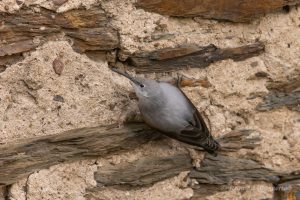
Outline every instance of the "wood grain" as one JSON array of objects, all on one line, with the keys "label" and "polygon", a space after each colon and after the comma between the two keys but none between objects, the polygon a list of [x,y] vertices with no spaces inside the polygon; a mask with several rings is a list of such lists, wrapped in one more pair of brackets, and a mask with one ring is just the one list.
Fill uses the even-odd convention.
[{"label": "wood grain", "polygon": [[159,181],[175,176],[184,171],[189,171],[192,167],[191,157],[187,154],[177,154],[172,156],[166,157],[158,157],[152,156],[141,158],[134,162],[121,165],[112,165],[105,168],[101,167],[95,175],[95,179],[99,187],[104,186],[113,186],[122,189],[126,189],[136,187],[141,187],[150,186]]},{"label": "wood grain", "polygon": [[152,130],[142,123],[131,123],[133,124],[128,124],[123,127],[119,127],[116,125],[93,127],[94,128],[85,128],[67,131],[58,135],[51,135],[38,138],[28,139],[10,144],[0,148],[0,185],[6,185],[11,184],[33,172],[44,169],[56,164],[100,156],[105,156],[115,154],[133,149],[161,135]]},{"label": "wood grain", "polygon": [[267,87],[269,91],[269,93],[264,96],[263,97],[263,102],[259,104],[256,108],[257,110],[262,111],[267,111],[284,107],[287,107],[288,109],[300,112],[300,71],[299,74],[295,76],[292,80],[288,80],[284,82],[274,81],[268,83]]},{"label": "wood grain", "polygon": [[166,48],[149,52],[138,52],[130,56],[126,61],[129,65],[135,67],[136,73],[163,72],[173,71],[188,68],[204,68],[209,66],[210,64],[220,60],[231,59],[235,61],[239,61],[244,60],[248,58],[256,56],[264,52],[264,43],[258,42],[253,44],[242,46],[234,48],[227,48],[221,49],[212,44],[204,47],[193,45],[187,45],[181,46],[174,48]]},{"label": "wood grain", "polygon": [[228,184],[235,180],[260,180],[275,183],[281,179],[277,176],[280,174],[270,169],[265,168],[262,164],[256,161],[249,159],[240,158],[236,158],[224,155],[219,155],[216,157],[211,156],[206,154],[206,156],[202,163],[200,168],[192,170],[189,177],[196,179],[199,183],[208,184],[220,185],[224,184]]},{"label": "wood grain", "polygon": [[99,187],[100,186],[107,186],[121,189],[136,188],[136,187],[149,186],[159,181],[176,176],[183,171],[191,171],[189,177],[197,180],[198,183],[203,184],[210,184],[217,185],[228,184],[234,180],[262,180],[272,182],[277,182],[279,179],[276,172],[270,169],[265,168],[263,165],[250,159],[234,158],[226,154],[222,155],[222,152],[235,151],[242,149],[253,149],[258,146],[261,139],[260,134],[253,130],[242,130],[231,132],[218,139],[222,146],[221,153],[216,157],[206,154],[205,159],[203,160],[199,169],[195,169],[192,165],[192,161],[188,153],[181,153],[167,157],[153,156],[148,156],[130,163],[124,163],[117,165],[113,165],[99,168],[98,172],[94,175]]},{"label": "wood grain", "polygon": [[300,3],[299,0],[235,0],[184,0],[186,1],[178,0],[137,0],[136,6],[145,10],[159,13],[163,15],[177,16],[184,17],[197,17],[197,16],[208,19],[213,19],[225,21],[240,22],[248,22],[267,13],[283,10],[286,6],[290,6],[295,5]]},{"label": "wood grain", "polygon": [[25,52],[34,49],[45,42],[56,38],[55,36],[60,34],[70,38],[73,42],[74,49],[80,52],[84,52],[90,50],[111,50],[117,48],[119,44],[118,32],[109,25],[109,20],[106,16],[105,12],[99,7],[94,7],[88,10],[81,8],[75,10],[71,10],[63,13],[57,13],[53,11],[42,8],[36,9],[23,6],[22,9],[15,13],[0,13],[1,22],[0,35],[0,57]]}]

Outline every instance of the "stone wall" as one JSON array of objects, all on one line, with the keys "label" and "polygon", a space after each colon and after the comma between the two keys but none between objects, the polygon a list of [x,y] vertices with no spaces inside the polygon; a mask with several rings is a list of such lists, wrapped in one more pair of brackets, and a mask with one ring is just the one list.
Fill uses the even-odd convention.
[{"label": "stone wall", "polygon": [[[175,7],[173,1],[121,0],[52,0],[1,0],[0,5],[0,72],[0,170],[3,199],[25,200],[48,199],[171,199],[272,199],[276,196],[296,196],[300,167],[300,38],[300,11],[296,5],[298,1],[274,1],[261,5],[254,0],[235,5],[234,1],[206,1],[205,5],[199,6],[203,1],[178,1]],[[208,121],[212,133],[217,139],[233,133],[246,133],[247,129],[253,132],[234,143],[214,162],[204,152],[195,150],[179,142],[166,138],[142,140],[146,144],[129,143],[127,148],[121,145],[108,151],[92,145],[99,144],[87,139],[92,135],[80,133],[79,129],[117,124],[122,131],[124,121],[132,120],[138,111],[137,103],[128,80],[110,71],[111,66],[125,69],[132,74],[160,80],[176,79],[178,73],[184,75],[188,81],[183,90]],[[289,192],[273,192],[277,184],[288,184]],[[162,167],[146,175],[142,168],[154,169],[157,161]],[[52,148],[57,140],[66,142],[61,146]],[[221,167],[229,174],[222,178],[222,171],[215,170]],[[229,165],[240,167],[241,171],[230,169]],[[82,152],[80,147],[86,143],[90,145]],[[216,168],[205,168],[208,163]],[[257,136],[257,145],[251,140]],[[47,158],[51,144],[51,156]],[[17,167],[9,170],[4,166]],[[103,144],[106,138],[99,137]],[[69,135],[64,141],[66,130]],[[76,133],[78,138],[70,138]]]}]

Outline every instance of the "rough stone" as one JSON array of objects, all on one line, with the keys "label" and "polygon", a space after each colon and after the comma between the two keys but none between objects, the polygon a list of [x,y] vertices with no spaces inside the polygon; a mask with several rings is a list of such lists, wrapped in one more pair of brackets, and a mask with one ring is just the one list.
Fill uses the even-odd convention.
[{"label": "rough stone", "polygon": [[[70,0],[58,8],[46,0],[28,0],[21,6],[34,5],[44,7],[57,12],[62,12],[82,6],[93,9],[98,3],[105,10],[112,26],[120,33],[120,51],[127,52],[122,55],[123,60],[132,53],[142,51],[151,51],[185,44],[203,46],[213,44],[220,48],[232,48],[253,43],[258,40],[265,44],[265,53],[237,63],[231,59],[216,62],[204,69],[184,69],[170,73],[151,73],[146,76],[150,78],[175,77],[178,72],[194,79],[207,80],[212,86],[206,88],[199,85],[195,87],[187,87],[183,89],[198,108],[208,119],[212,133],[216,136],[220,136],[229,131],[237,129],[255,129],[263,134],[262,145],[253,150],[241,150],[232,154],[232,158],[249,156],[253,159],[262,163],[268,168],[284,172],[299,170],[300,140],[300,124],[299,113],[284,107],[263,112],[256,110],[257,105],[263,102],[263,97],[271,91],[269,80],[277,83],[271,87],[286,89],[290,91],[297,89],[293,86],[286,87],[281,83],[286,83],[295,78],[299,71],[300,33],[299,9],[291,8],[289,13],[278,12],[269,14],[246,24],[218,22],[197,17],[191,18],[176,18],[136,9],[134,0],[87,1]],[[110,72],[104,58],[95,62],[83,55],[75,53],[68,42],[53,41],[38,47],[36,51],[24,54],[25,60],[12,65],[0,74],[0,111],[1,143],[13,142],[18,139],[53,134],[75,128],[113,123],[122,121],[121,113],[133,112],[129,109],[136,109],[136,101],[127,95],[132,91],[128,80]],[[187,199],[193,196],[193,190],[185,185],[182,176],[156,183],[154,186],[133,191],[123,191],[104,187],[101,192],[89,193],[93,199]],[[74,186],[72,180],[76,183],[79,179],[75,178],[74,173],[67,169],[68,165],[63,164],[51,169],[55,176],[55,181],[48,181],[51,176],[46,168],[33,183],[29,181],[31,199],[38,199],[42,196],[47,197],[51,192],[53,200],[57,196],[53,194],[58,191],[77,194],[82,199],[82,192],[87,189],[80,178],[80,189]],[[98,167],[107,162],[117,165],[122,161],[131,161],[153,154],[162,154],[167,156],[170,152],[179,152],[186,146],[167,139],[163,142],[157,141],[132,151],[106,158],[100,158],[95,161]],[[218,192],[208,198],[213,199],[257,199],[272,198],[273,191],[266,189],[273,187],[269,183],[252,181],[247,183],[235,182],[235,188],[243,188],[245,184],[258,189],[229,190]],[[52,62],[62,51],[64,55],[63,60],[65,67],[61,76],[56,75],[52,67]],[[20,9],[15,0],[1,0],[0,5],[1,12],[14,12]],[[62,95],[66,101],[59,111],[57,109],[61,103],[53,101],[53,95]],[[262,70],[270,75],[266,78],[248,79]],[[173,37],[163,37],[158,40],[152,40],[152,35],[169,34]],[[89,163],[83,163],[79,170],[91,170]],[[17,183],[12,186],[21,191],[24,185]],[[262,94],[258,98],[249,98],[253,93]],[[195,156],[201,160],[201,152],[194,152]],[[121,65],[133,74],[134,69]],[[43,190],[35,185],[41,185],[49,189]],[[199,193],[197,199],[203,199],[203,193]],[[17,190],[13,189],[11,195],[17,195]],[[69,182],[63,182],[72,177]],[[94,187],[89,183],[87,187]],[[87,173],[89,178],[93,178]]]}]

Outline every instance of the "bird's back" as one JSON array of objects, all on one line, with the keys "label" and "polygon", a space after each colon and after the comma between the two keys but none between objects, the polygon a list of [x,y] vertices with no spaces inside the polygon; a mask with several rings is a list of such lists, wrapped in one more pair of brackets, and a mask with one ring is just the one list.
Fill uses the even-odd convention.
[{"label": "bird's back", "polygon": [[[163,132],[171,132],[178,133],[183,128],[188,125],[188,120],[192,120],[193,116],[192,112],[192,108],[186,98],[179,89],[170,84],[161,82],[160,85],[161,93],[159,98],[163,98],[163,101],[158,104],[153,104],[153,108],[145,110],[141,106],[140,109],[145,120],[149,125]],[[156,101],[154,97],[152,101]],[[149,101],[147,105],[151,104]],[[145,103],[141,104],[145,106]]]},{"label": "bird's back", "polygon": [[183,92],[178,88],[170,84],[166,83],[159,83],[159,87],[160,91],[157,96],[151,97],[146,100],[149,102],[139,102],[141,112],[146,123],[152,127],[160,131],[173,138],[192,145],[199,146],[203,147],[206,151],[215,155],[216,155],[214,151],[218,150],[220,146],[213,138],[208,129],[203,119],[200,114],[196,108]]}]

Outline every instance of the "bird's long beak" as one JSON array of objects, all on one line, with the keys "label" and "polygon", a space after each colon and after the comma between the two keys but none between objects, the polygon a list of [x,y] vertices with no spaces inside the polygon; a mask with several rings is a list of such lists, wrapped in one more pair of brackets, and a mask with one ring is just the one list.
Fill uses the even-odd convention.
[{"label": "bird's long beak", "polygon": [[142,84],[133,77],[131,76],[126,72],[123,72],[119,70],[116,68],[111,68],[111,70],[127,78],[133,82],[135,84],[140,85]]}]

